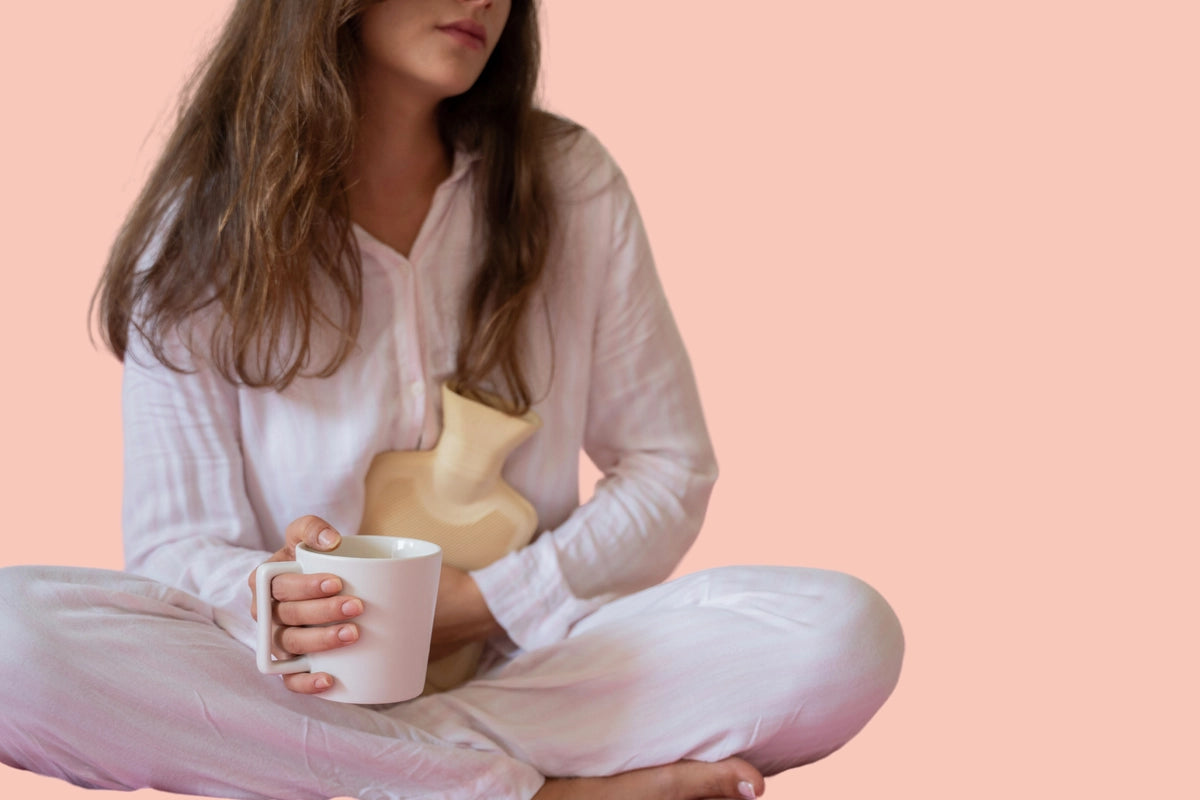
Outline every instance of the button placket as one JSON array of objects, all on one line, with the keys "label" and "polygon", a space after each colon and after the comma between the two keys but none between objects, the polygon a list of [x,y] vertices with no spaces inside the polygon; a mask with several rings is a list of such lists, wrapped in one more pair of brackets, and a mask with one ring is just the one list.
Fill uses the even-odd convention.
[{"label": "button placket", "polygon": [[422,436],[427,405],[426,401],[421,317],[415,271],[411,262],[404,260],[404,267],[408,312],[405,317],[408,347],[405,362],[401,366],[403,385],[407,386],[409,397],[400,400],[410,411],[405,416],[405,442],[412,449],[419,449]]},{"label": "button placket", "polygon": [[[437,232],[444,224],[457,192],[459,179],[469,163],[457,154],[453,174],[436,189],[430,208],[415,239],[409,258],[381,243],[389,264],[386,270],[391,280],[396,300],[393,339],[395,343],[398,395],[394,400],[400,407],[394,426],[401,449],[420,449],[425,438],[426,422],[436,410],[430,406],[437,403],[437,392],[429,392],[426,352],[435,343],[430,337],[437,332],[426,330],[427,326],[436,324],[427,318],[426,310],[421,307],[421,293],[418,286],[418,261],[425,261],[424,252],[431,235],[436,242]],[[407,301],[407,309],[401,302],[401,297]]]}]

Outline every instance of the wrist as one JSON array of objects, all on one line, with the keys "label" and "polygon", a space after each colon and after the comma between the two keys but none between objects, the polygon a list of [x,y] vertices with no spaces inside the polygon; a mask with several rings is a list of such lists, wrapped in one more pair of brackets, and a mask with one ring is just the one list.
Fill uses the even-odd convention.
[{"label": "wrist", "polygon": [[471,638],[485,639],[495,634],[502,633],[503,629],[492,613],[475,579],[468,573],[464,572],[463,589],[463,595],[467,599],[474,634]]}]

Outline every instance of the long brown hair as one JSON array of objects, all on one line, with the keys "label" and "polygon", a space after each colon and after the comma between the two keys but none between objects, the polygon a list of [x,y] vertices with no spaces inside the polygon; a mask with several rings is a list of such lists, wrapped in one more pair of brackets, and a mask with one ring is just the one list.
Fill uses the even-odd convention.
[{"label": "long brown hair", "polygon": [[[93,301],[104,343],[123,360],[131,331],[145,340],[155,358],[175,370],[185,369],[167,354],[166,338],[203,309],[218,311],[207,343],[185,339],[190,355],[207,357],[227,380],[282,390],[301,374],[327,378],[352,352],[361,322],[362,288],[361,260],[351,228],[345,176],[358,126],[356,75],[362,57],[359,17],[371,0],[239,0],[214,48],[184,89],[178,122],[159,160],[118,235]],[[510,413],[525,413],[533,399],[521,362],[523,320],[539,285],[555,227],[547,144],[576,127],[535,108],[539,53],[536,0],[513,0],[505,30],[475,86],[439,105],[438,128],[447,146],[478,152],[477,199],[484,256],[465,302],[454,382],[461,393],[485,397],[499,390]],[[330,332],[336,344],[326,362],[313,365],[315,334]],[[159,244],[148,266],[138,267],[156,238]]]}]

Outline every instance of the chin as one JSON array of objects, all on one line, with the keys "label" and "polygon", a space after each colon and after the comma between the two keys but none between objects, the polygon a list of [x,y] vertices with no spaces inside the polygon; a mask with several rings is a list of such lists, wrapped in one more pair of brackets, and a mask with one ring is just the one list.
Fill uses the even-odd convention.
[{"label": "chin", "polygon": [[455,97],[466,93],[474,85],[474,81],[469,82],[460,83],[445,87],[441,97],[445,98]]},{"label": "chin", "polygon": [[448,99],[459,96],[465,93],[474,85],[475,81],[461,81],[440,83],[432,88],[432,93],[440,100]]}]

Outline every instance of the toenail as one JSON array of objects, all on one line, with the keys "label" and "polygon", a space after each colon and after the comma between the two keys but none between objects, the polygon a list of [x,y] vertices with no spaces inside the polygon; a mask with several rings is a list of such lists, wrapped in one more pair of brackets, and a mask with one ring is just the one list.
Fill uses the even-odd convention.
[{"label": "toenail", "polygon": [[740,794],[746,800],[754,800],[757,798],[757,794],[752,784],[747,781],[742,781],[738,783],[737,787]]}]

